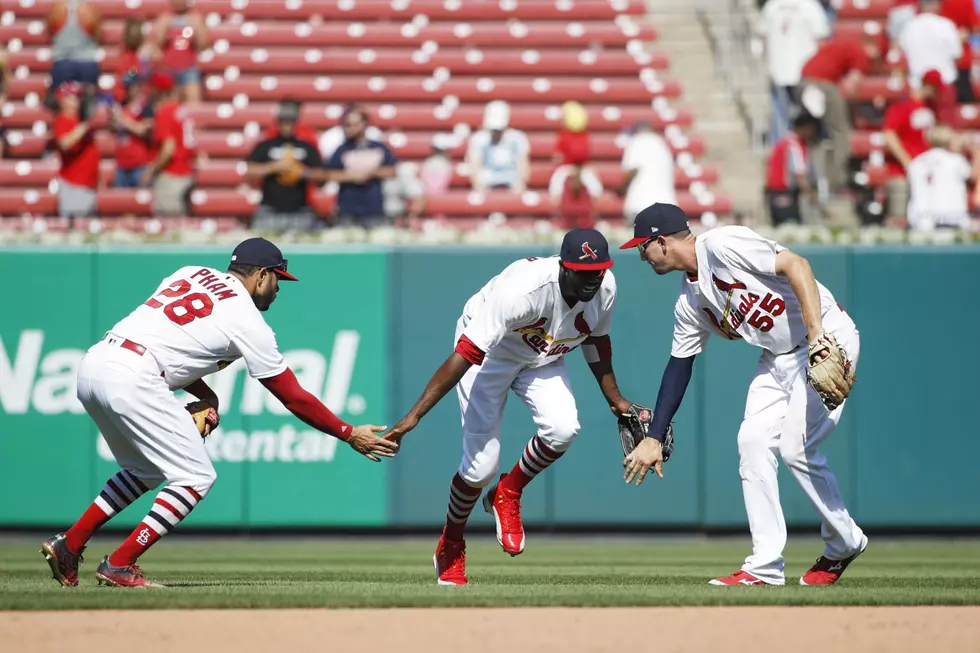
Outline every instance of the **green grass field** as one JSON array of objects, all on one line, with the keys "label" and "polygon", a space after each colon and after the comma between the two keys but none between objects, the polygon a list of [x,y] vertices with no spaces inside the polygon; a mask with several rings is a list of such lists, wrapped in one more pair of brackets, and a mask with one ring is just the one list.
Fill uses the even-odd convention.
[{"label": "green grass field", "polygon": [[281,607],[512,606],[863,605],[980,604],[980,540],[914,541],[875,539],[837,586],[809,588],[795,584],[823,548],[818,539],[792,540],[787,552],[787,587],[707,587],[707,579],[736,570],[749,547],[748,538],[710,539],[649,537],[596,539],[530,536],[526,553],[515,559],[505,555],[490,537],[471,539],[468,554],[469,588],[444,588],[435,586],[431,558],[436,539],[401,538],[381,539],[208,539],[167,537],[140,561],[150,578],[169,586],[158,590],[126,590],[96,586],[94,571],[100,559],[117,541],[104,539],[91,542],[78,589],[61,588],[52,580],[34,539],[0,539],[0,609],[211,608]]}]

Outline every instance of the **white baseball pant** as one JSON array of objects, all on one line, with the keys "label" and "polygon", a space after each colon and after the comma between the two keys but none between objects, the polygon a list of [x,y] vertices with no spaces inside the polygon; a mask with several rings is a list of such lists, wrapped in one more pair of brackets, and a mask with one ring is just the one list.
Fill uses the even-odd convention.
[{"label": "white baseball pant", "polygon": [[104,339],[89,349],[79,367],[77,390],[78,399],[96,424],[120,467],[137,477],[151,490],[166,480],[168,484],[193,488],[203,498],[213,485],[216,475],[200,434],[185,408],[169,388],[156,361],[148,351],[140,355],[121,346],[125,339],[109,333]]},{"label": "white baseball pant", "polygon": [[[805,343],[793,351],[780,355],[764,352],[748,392],[744,418],[738,436],[740,464],[739,470],[754,552],[746,559],[742,569],[771,584],[785,584],[783,552],[787,539],[786,525],[780,503],[777,476],[777,451],[821,516],[826,558],[842,559],[860,551],[864,535],[846,509],[834,474],[817,448],[835,429],[846,403],[829,412],[806,378],[808,350]],[[860,351],[859,334],[854,323],[846,313],[835,308],[824,317],[825,329],[835,337],[856,367]]]},{"label": "white baseball pant", "polygon": [[[499,469],[501,421],[509,390],[513,391],[528,407],[538,428],[536,433],[548,447],[559,453],[566,451],[580,428],[575,401],[563,357],[542,367],[528,369],[524,363],[496,359],[488,354],[482,365],[471,367],[457,385],[463,430],[463,455],[459,470],[460,476],[472,487],[485,487],[495,479]],[[462,331],[460,325],[457,329],[457,340]]]}]

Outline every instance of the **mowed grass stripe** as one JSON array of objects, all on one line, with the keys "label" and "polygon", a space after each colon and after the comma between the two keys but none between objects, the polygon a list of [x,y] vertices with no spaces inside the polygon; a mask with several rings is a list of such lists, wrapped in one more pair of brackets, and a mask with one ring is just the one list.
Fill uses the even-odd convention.
[{"label": "mowed grass stripe", "polygon": [[430,562],[436,539],[367,539],[338,538],[278,540],[204,539],[169,537],[140,560],[150,578],[170,586],[162,590],[121,590],[95,586],[94,571],[99,559],[118,542],[102,538],[90,544],[78,589],[63,589],[53,581],[33,539],[0,540],[0,609],[221,608],[491,606],[871,605],[980,604],[980,541],[962,540],[897,541],[872,539],[868,552],[850,569],[840,585],[828,588],[799,587],[798,579],[823,549],[819,539],[793,540],[787,550],[787,587],[707,587],[706,580],[736,570],[750,547],[747,538],[532,538],[524,555],[510,559],[491,538],[473,539],[468,547],[469,588],[437,588]]}]

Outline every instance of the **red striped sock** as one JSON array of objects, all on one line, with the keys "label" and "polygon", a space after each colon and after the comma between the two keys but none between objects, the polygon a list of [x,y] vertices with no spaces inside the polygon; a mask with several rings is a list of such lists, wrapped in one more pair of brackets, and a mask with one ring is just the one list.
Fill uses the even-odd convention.
[{"label": "red striped sock", "polygon": [[528,443],[521,458],[502,482],[506,487],[519,492],[540,473],[562,456],[564,452],[557,452],[549,447],[536,435]]},{"label": "red striped sock", "polygon": [[462,540],[467,520],[479,499],[482,492],[482,488],[475,488],[466,483],[458,473],[453,478],[451,483],[449,503],[446,520],[445,537],[450,540],[457,541]]},{"label": "red striped sock", "polygon": [[174,529],[179,522],[191,512],[201,499],[199,493],[189,487],[168,485],[158,494],[150,511],[122,545],[110,556],[109,563],[114,566],[130,566],[150,547],[162,537]]},{"label": "red striped sock", "polygon": [[122,470],[107,481],[102,491],[86,511],[73,526],[66,531],[66,544],[69,550],[75,553],[79,552],[95,532],[99,528],[141,496],[148,490],[147,486],[134,475],[126,470]]}]

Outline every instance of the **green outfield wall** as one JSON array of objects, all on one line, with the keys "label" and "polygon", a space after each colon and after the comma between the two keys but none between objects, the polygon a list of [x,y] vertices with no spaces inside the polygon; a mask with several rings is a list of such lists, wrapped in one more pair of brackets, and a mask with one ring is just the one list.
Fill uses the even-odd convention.
[{"label": "green outfield wall", "polygon": [[[973,462],[980,457],[980,382],[980,342],[975,333],[980,322],[980,248],[799,248],[857,323],[863,337],[858,382],[840,426],[825,447],[853,514],[865,525],[888,527],[980,527],[980,479]],[[0,275],[8,281],[0,317],[0,526],[58,525],[76,518],[115,470],[111,455],[75,398],[75,374],[83,353],[116,321],[149,296],[160,279],[184,264],[225,266],[229,252],[212,249],[91,249],[0,249]],[[430,375],[452,349],[455,322],[466,298],[509,262],[524,256],[552,254],[547,249],[363,249],[323,250],[285,247],[291,270],[302,282],[285,285],[267,317],[288,362],[303,384],[349,421],[393,424],[414,402]],[[439,525],[445,514],[448,484],[461,454],[459,411],[452,392],[406,440],[397,460],[374,465],[290,416],[238,363],[208,379],[222,399],[222,425],[207,442],[219,480],[186,524],[202,527],[366,527]],[[759,351],[743,343],[713,339],[697,363],[687,397],[676,418],[677,450],[662,480],[652,479],[639,489],[623,484],[616,427],[580,354],[568,357],[583,429],[569,452],[525,492],[525,520],[543,525],[738,527],[745,524],[737,467],[736,433]],[[620,386],[628,398],[652,406],[669,352],[678,277],[657,277],[630,252],[615,258],[620,294],[613,327],[614,359]],[[504,414],[502,467],[510,468],[534,429],[526,407],[512,399]],[[780,471],[786,521],[794,525],[817,525],[815,514],[788,472]],[[149,496],[112,522],[131,525],[143,517]]]}]

